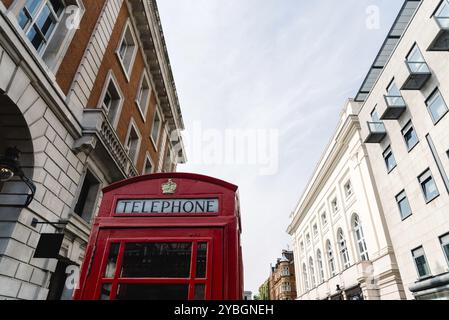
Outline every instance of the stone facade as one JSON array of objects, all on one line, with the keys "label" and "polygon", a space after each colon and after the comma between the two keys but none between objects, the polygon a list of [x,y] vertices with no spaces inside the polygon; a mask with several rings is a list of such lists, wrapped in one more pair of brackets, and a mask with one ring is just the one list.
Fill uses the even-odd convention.
[{"label": "stone facade", "polygon": [[[65,285],[69,270],[76,273],[84,258],[84,252],[90,232],[90,225],[101,201],[101,189],[113,182],[144,173],[175,171],[177,162],[185,159],[179,130],[183,130],[183,123],[155,1],[132,0],[128,1],[118,0],[90,1],[78,0],[61,2],[75,7],[58,10],[52,7],[58,18],[53,31],[45,44],[37,49],[28,31],[40,9],[35,10],[26,24],[18,18],[26,4],[24,0],[4,1],[0,5],[0,97],[2,107],[0,111],[0,155],[9,147],[16,147],[22,152],[20,162],[25,173],[37,187],[34,199],[26,209],[5,205],[5,197],[0,197],[0,299],[70,299],[72,288]],[[54,259],[33,258],[41,233],[64,232],[64,239],[58,257]],[[18,180],[0,183],[0,194],[20,191],[23,187]],[[127,58],[128,50],[133,50],[135,57],[129,61],[129,71],[125,73],[122,65]],[[123,33],[132,35],[133,44],[123,48]],[[70,28],[67,22],[78,17],[82,20],[78,27]],[[112,104],[107,104],[106,93],[112,92]],[[39,6],[51,6],[49,2],[41,0]],[[113,91],[109,85],[115,79]],[[115,106],[113,120],[110,114]]]},{"label": "stone facade", "polygon": [[374,184],[371,166],[361,137],[360,126],[357,116],[361,105],[350,100],[343,109],[338,127],[321,159],[298,204],[291,216],[291,223],[287,231],[293,236],[293,245],[295,257],[296,279],[299,300],[350,299],[376,300],[381,299],[401,299],[405,296],[396,260],[378,197],[378,192]]}]

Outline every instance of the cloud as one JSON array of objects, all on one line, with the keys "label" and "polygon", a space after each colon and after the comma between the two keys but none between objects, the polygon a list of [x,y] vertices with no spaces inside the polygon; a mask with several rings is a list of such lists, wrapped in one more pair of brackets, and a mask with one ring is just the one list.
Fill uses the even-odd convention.
[{"label": "cloud", "polygon": [[[243,228],[243,242],[246,288],[255,292],[269,274],[269,267],[291,241],[285,231],[289,222],[289,216],[295,205],[337,123],[340,110],[348,97],[353,96],[359,87],[403,1],[399,0],[351,0],[339,1],[331,0],[309,1],[285,0],[163,0],[158,2],[162,22],[188,134],[196,120],[201,122],[202,126],[223,131],[228,128],[274,128],[280,131],[279,151],[280,170],[273,176],[259,176],[256,169],[247,166],[186,164],[178,169],[211,175],[237,184],[240,188]],[[379,5],[381,16],[381,29],[369,31],[366,26],[366,6]],[[187,149],[188,158],[191,150]]]}]

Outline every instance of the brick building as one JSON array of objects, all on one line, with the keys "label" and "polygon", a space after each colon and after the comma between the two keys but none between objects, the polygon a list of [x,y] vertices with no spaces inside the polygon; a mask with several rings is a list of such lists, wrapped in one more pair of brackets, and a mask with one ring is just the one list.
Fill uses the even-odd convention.
[{"label": "brick building", "polygon": [[268,282],[269,300],[295,300],[297,296],[296,291],[295,271],[294,262],[294,256],[292,251],[283,250],[282,257],[277,260],[276,265],[271,267],[271,273]]},{"label": "brick building", "polygon": [[[91,223],[96,214],[101,198],[101,187],[129,177],[149,173],[175,171],[178,163],[186,161],[180,132],[184,127],[179,103],[155,0],[1,0],[0,8],[0,156],[5,157],[7,149],[16,147],[21,151],[20,162],[22,171],[36,186],[34,200],[25,208],[20,206],[24,201],[23,193],[29,193],[27,185],[17,177],[0,183],[0,299],[70,299],[72,289],[65,285],[69,265],[74,271],[82,263]],[[64,233],[64,237],[57,259],[33,258],[41,233]]]}]

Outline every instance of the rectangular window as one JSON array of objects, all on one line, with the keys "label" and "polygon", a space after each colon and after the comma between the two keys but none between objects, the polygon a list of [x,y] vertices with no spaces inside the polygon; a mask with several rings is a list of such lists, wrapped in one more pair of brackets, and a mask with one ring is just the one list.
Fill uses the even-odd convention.
[{"label": "rectangular window", "polygon": [[403,220],[412,215],[412,211],[407,197],[404,189],[401,193],[396,196],[396,201],[398,205],[400,212],[402,220]]},{"label": "rectangular window", "polygon": [[339,209],[338,204],[337,198],[334,198],[331,203],[331,206],[334,213],[338,212]]},{"label": "rectangular window", "polygon": [[151,160],[148,154],[147,155],[143,171],[144,176],[145,175],[153,173],[153,165]]},{"label": "rectangular window", "polygon": [[105,88],[103,90],[103,95],[100,101],[100,106],[105,112],[107,116],[109,123],[115,128],[118,122],[121,109],[123,102],[122,94],[116,82],[114,77],[110,71],[107,79]]},{"label": "rectangular window", "polygon": [[132,68],[137,52],[137,42],[134,36],[132,29],[131,23],[128,21],[126,25],[120,41],[119,46],[117,50],[117,54],[121,63],[123,69],[127,78],[129,79]]},{"label": "rectangular window", "polygon": [[413,259],[414,259],[418,274],[420,279],[423,278],[430,276],[430,271],[425,255],[423,247],[420,247],[412,251]]},{"label": "rectangular window", "polygon": [[379,114],[377,110],[375,108],[371,113],[371,118],[373,122],[381,122]]},{"label": "rectangular window", "polygon": [[416,43],[408,55],[406,59],[408,65],[411,72],[414,73],[429,73],[430,71],[420,50]]},{"label": "rectangular window", "polygon": [[136,102],[138,106],[144,120],[145,120],[148,106],[150,100],[151,92],[149,81],[146,72],[144,72],[142,76],[142,78],[137,95]]},{"label": "rectangular window", "polygon": [[349,198],[353,193],[351,181],[348,181],[344,186],[344,190],[346,198]]},{"label": "rectangular window", "polygon": [[90,223],[91,220],[96,207],[96,202],[100,189],[100,183],[96,177],[88,170],[87,170],[74,210],[74,212],[84,220]]},{"label": "rectangular window", "polygon": [[321,218],[323,226],[326,226],[327,224],[327,216],[326,212],[324,212],[321,214]]},{"label": "rectangular window", "polygon": [[40,53],[44,51],[48,44],[57,26],[60,21],[64,11],[64,6],[62,1],[54,0],[27,0],[18,17],[18,23],[25,32],[27,37],[35,49]]},{"label": "rectangular window", "polygon": [[153,121],[151,132],[151,138],[154,145],[157,149],[158,140],[161,127],[161,121],[159,113],[156,106],[156,109]]},{"label": "rectangular window", "polygon": [[140,136],[132,123],[131,122],[127,139],[125,145],[125,149],[133,162],[135,164],[136,160],[140,143]]},{"label": "rectangular window", "polygon": [[383,157],[387,168],[388,173],[389,173],[397,166],[394,155],[390,146],[389,145],[383,153]]},{"label": "rectangular window", "polygon": [[404,138],[408,151],[410,151],[414,148],[413,147],[417,145],[419,141],[416,133],[411,121],[409,121],[402,130],[402,134]]},{"label": "rectangular window", "polygon": [[426,201],[428,203],[434,199],[439,196],[439,192],[430,170],[431,169],[429,169],[420,176],[418,178],[420,184]]},{"label": "rectangular window", "polygon": [[316,223],[313,225],[313,233],[314,237],[317,237],[318,235],[318,227]]},{"label": "rectangular window", "polygon": [[443,251],[444,254],[447,262],[449,265],[449,233],[445,235],[441,237],[440,236],[440,241]]},{"label": "rectangular window", "polygon": [[448,111],[448,108],[439,90],[437,88],[429,97],[426,102],[427,107],[432,119],[434,124],[438,122]]}]

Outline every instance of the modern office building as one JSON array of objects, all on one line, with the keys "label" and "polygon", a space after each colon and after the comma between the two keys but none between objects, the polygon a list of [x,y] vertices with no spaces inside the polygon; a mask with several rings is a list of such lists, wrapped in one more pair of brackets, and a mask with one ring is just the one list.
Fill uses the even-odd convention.
[{"label": "modern office building", "polygon": [[361,136],[360,125],[357,116],[361,104],[350,100],[342,110],[337,128],[298,204],[291,216],[291,223],[287,231],[293,238],[298,299],[303,300],[357,300],[404,299],[405,295],[391,242],[379,199],[366,149]]},{"label": "modern office building", "polygon": [[[183,128],[183,122],[160,20],[155,0],[1,0],[0,6],[0,180],[0,299],[70,299],[78,268],[83,261],[92,222],[102,198],[101,188],[116,181],[147,173],[175,171],[177,163],[185,160],[180,132]],[[54,254],[36,249],[45,237],[61,233],[62,244]]]},{"label": "modern office building", "polygon": [[404,286],[407,299],[449,299],[449,117],[448,113],[449,93],[449,2],[445,0],[424,0],[419,1],[406,1],[384,43],[355,99],[362,105],[359,115],[363,137],[371,164],[376,185]]}]

